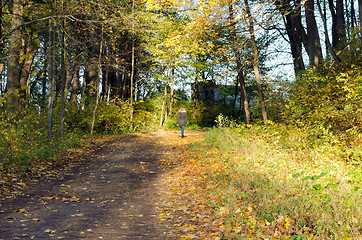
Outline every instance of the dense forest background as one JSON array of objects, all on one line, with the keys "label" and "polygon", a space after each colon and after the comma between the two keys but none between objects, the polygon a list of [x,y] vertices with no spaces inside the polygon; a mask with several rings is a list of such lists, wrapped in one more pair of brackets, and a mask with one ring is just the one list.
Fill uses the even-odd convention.
[{"label": "dense forest background", "polygon": [[361,160],[360,145],[362,137],[362,40],[362,0],[330,0],[222,1],[190,1],[174,0],[124,1],[104,0],[100,1],[64,0],[0,0],[0,8],[0,68],[1,72],[0,91],[0,168],[6,172],[19,167],[26,170],[36,159],[52,158],[60,149],[67,149],[79,141],[79,137],[90,134],[116,134],[137,131],[148,131],[161,126],[176,127],[174,115],[182,104],[188,109],[190,128],[210,127],[216,124],[264,124],[272,126],[279,123],[289,128],[306,130],[309,134],[307,138],[326,141],[342,147],[341,153],[349,159]]}]

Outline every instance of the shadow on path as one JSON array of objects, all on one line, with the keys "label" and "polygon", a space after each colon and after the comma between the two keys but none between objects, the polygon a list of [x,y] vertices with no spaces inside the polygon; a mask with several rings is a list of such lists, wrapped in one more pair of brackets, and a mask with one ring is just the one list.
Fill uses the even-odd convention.
[{"label": "shadow on path", "polygon": [[[178,131],[160,131],[155,133],[139,134],[132,134],[115,137],[112,141],[104,142],[101,147],[96,150],[77,166],[73,167],[66,171],[61,178],[49,179],[45,182],[39,182],[30,186],[23,196],[19,196],[15,199],[7,199],[0,203],[0,239],[8,240],[13,239],[148,239],[177,239],[177,233],[165,222],[161,222],[159,216],[159,204],[167,198],[167,191],[169,187],[166,182],[162,180],[166,173],[159,164],[160,160],[174,149],[188,143],[187,138],[178,140]],[[168,141],[172,138],[177,141]]]}]

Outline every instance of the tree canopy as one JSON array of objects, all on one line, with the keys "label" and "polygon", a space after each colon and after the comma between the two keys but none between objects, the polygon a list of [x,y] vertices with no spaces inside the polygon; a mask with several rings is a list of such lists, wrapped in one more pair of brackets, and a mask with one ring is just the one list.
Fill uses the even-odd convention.
[{"label": "tree canopy", "polygon": [[[243,99],[239,100],[243,115],[239,118],[249,124],[256,116],[262,116],[264,122],[281,119],[281,112],[272,112],[277,108],[272,103],[270,89],[276,89],[284,95],[284,101],[294,104],[299,92],[297,85],[304,86],[309,80],[305,78],[312,71],[317,74],[332,74],[334,78],[339,78],[337,73],[358,72],[361,66],[361,4],[355,0],[317,1],[309,0],[247,1],[222,0],[212,1],[182,1],[174,0],[124,1],[104,0],[95,2],[64,0],[49,1],[14,0],[1,2],[1,62],[2,70],[0,90],[3,109],[7,119],[23,117],[27,109],[33,109],[40,114],[48,114],[48,132],[52,131],[53,108],[59,111],[61,124],[71,112],[78,111],[83,112],[88,108],[96,109],[95,102],[113,103],[117,106],[131,104],[129,111],[132,120],[134,102],[144,101],[153,96],[163,96],[163,103],[171,105],[175,97],[173,87],[192,85],[195,90],[200,83],[209,81],[226,86],[234,86],[235,94],[228,94],[237,104],[238,94]],[[294,83],[284,90],[272,83],[284,75],[291,75],[288,81]],[[316,84],[334,84],[320,77]],[[340,94],[350,87],[334,88]],[[290,74],[290,68],[282,68],[290,64],[295,74]],[[162,115],[172,114],[170,107]],[[280,72],[279,76],[271,75],[275,71]],[[288,61],[280,61],[287,55]],[[257,93],[254,98],[253,85]],[[302,98],[308,101],[308,94]]]}]

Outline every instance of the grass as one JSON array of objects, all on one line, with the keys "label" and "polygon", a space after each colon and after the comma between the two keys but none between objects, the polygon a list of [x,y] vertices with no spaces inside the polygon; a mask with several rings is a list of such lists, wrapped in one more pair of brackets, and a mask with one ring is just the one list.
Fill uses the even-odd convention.
[{"label": "grass", "polygon": [[[206,192],[205,203],[214,209],[215,219],[222,221],[223,235],[228,239],[269,238],[274,237],[292,239],[353,239],[360,238],[362,229],[361,166],[355,161],[352,165],[343,153],[344,146],[331,144],[327,141],[311,141],[308,134],[300,129],[289,129],[283,126],[253,127],[247,128],[240,126],[230,128],[215,128],[209,131],[204,144],[193,147],[193,151],[198,152],[201,166],[199,174],[206,176],[204,191]],[[355,146],[357,152],[362,149]]]}]

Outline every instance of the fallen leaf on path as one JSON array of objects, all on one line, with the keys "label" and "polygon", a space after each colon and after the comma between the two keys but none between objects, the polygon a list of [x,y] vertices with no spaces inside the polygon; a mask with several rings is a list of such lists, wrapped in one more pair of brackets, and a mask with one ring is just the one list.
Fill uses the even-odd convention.
[{"label": "fallen leaf on path", "polygon": [[53,234],[57,231],[56,230],[46,229],[44,232],[48,234]]},{"label": "fallen leaf on path", "polygon": [[24,209],[17,209],[16,212],[23,213],[27,213],[29,212]]}]

